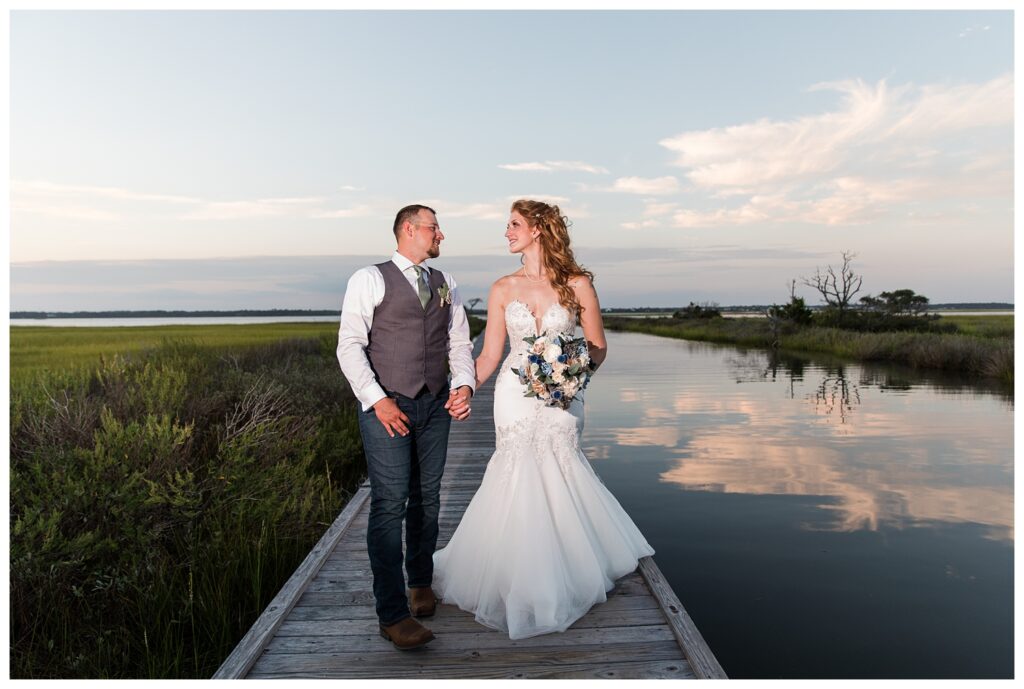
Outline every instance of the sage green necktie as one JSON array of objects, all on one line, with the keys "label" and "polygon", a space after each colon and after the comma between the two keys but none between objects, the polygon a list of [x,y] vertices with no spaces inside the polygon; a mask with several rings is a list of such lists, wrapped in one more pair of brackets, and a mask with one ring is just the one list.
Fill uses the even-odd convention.
[{"label": "sage green necktie", "polygon": [[423,274],[424,270],[421,266],[413,265],[413,269],[416,271],[417,279],[417,291],[422,308],[425,310],[428,303],[431,297],[429,289],[423,279]]}]

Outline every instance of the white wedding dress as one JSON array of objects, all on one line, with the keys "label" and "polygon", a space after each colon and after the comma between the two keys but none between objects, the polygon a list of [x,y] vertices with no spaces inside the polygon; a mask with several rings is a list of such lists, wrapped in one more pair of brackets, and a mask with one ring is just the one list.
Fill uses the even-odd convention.
[{"label": "white wedding dress", "polygon": [[[567,411],[524,396],[524,386],[510,369],[518,366],[527,345],[522,338],[537,334],[535,317],[523,303],[514,300],[506,306],[505,319],[512,351],[499,368],[494,394],[496,449],[488,464],[480,486],[447,546],[434,554],[434,589],[443,602],[474,613],[478,623],[507,632],[513,640],[566,629],[597,603],[602,602],[618,578],[633,571],[641,557],[653,554],[652,548],[611,493],[605,487],[579,448],[578,439],[583,427],[583,402],[579,393]],[[575,332],[574,317],[557,302],[542,315],[541,331]]]}]

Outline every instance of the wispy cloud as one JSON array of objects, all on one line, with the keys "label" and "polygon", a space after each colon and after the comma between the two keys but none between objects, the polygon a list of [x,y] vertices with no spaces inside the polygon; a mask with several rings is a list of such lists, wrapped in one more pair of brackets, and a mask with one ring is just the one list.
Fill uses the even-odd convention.
[{"label": "wispy cloud", "polygon": [[517,200],[524,199],[541,201],[550,204],[555,204],[562,205],[570,203],[570,199],[568,197],[544,194],[521,194],[519,195],[512,195],[505,197],[508,202],[511,203]]},{"label": "wispy cloud", "polygon": [[77,206],[57,206],[45,204],[27,203],[20,200],[13,200],[11,208],[12,212],[46,216],[68,220],[74,220],[90,222],[109,222],[118,220],[123,217],[118,213],[89,207]]},{"label": "wispy cloud", "polygon": [[[962,196],[976,192],[980,186],[1005,189],[1012,173],[1012,160],[997,153],[1009,143],[1013,118],[1013,76],[1007,74],[981,84],[890,87],[884,80],[872,85],[856,80],[816,84],[811,90],[832,90],[842,95],[839,109],[783,121],[760,120],[742,125],[687,132],[661,140],[661,145],[677,154],[674,164],[687,169],[686,178],[706,201],[740,200],[723,208],[681,210],[674,215],[676,225],[686,227],[794,221],[835,225],[864,222],[900,204],[947,193]],[[964,168],[981,167],[988,173],[983,185],[962,173]],[[995,136],[977,136],[972,133],[988,128]]]},{"label": "wispy cloud", "polygon": [[625,222],[621,224],[622,227],[628,229],[642,229],[660,226],[660,223],[656,220],[648,219],[641,221]]},{"label": "wispy cloud", "polygon": [[678,203],[672,202],[659,202],[652,200],[647,200],[643,213],[644,217],[657,217],[670,214],[678,205]]},{"label": "wispy cloud", "polygon": [[594,185],[576,182],[574,186],[579,190],[586,192],[609,193],[622,193],[653,196],[672,194],[680,190],[678,178],[671,176],[666,176],[654,178],[634,177],[622,177],[615,179],[611,185]]},{"label": "wispy cloud", "polygon": [[705,212],[683,209],[673,214],[674,224],[679,227],[705,227],[725,225],[743,225],[768,222],[798,222],[823,225],[862,224],[878,218],[890,207],[896,204],[911,201],[921,194],[922,183],[917,180],[874,181],[859,177],[840,177],[814,186],[811,190],[815,198],[795,199],[784,193],[754,195],[738,207],[720,208]]},{"label": "wispy cloud", "polygon": [[452,202],[439,199],[430,199],[423,202],[437,210],[442,223],[448,218],[467,218],[476,220],[495,221],[503,221],[507,219],[512,201],[520,199],[527,199],[538,200],[551,204],[557,204],[563,212],[574,218],[580,218],[589,217],[586,208],[571,206],[571,199],[563,196],[540,194],[522,194],[503,197],[501,201],[469,202]]},{"label": "wispy cloud", "polygon": [[635,221],[625,222],[620,225],[624,228],[633,230],[638,229],[646,229],[656,227],[660,227],[663,223],[658,219],[671,214],[677,209],[679,204],[675,202],[660,202],[655,199],[645,199],[645,206],[642,212],[642,219]]},{"label": "wispy cloud", "polygon": [[437,199],[433,199],[422,202],[426,205],[435,208],[442,219],[447,218],[468,218],[482,220],[499,220],[504,218],[508,209],[506,205],[497,203],[455,203]]},{"label": "wispy cloud", "polygon": [[[317,211],[315,207],[328,201],[319,196],[287,197],[229,201],[209,201],[198,197],[141,191],[118,187],[64,184],[38,180],[11,180],[12,211],[85,221],[112,221],[131,216],[166,216],[181,220],[226,220],[289,215],[305,217],[321,217],[318,213],[328,213],[327,217],[349,217],[345,215],[332,216],[330,211]],[[178,208],[172,211],[167,210],[168,205]]]},{"label": "wispy cloud", "polygon": [[965,38],[971,34],[975,32],[982,32],[990,30],[991,27],[988,25],[973,25],[966,28],[959,34],[959,38]]},{"label": "wispy cloud", "polygon": [[292,215],[298,213],[305,215],[311,214],[308,206],[323,203],[325,199],[318,197],[301,197],[299,198],[282,198],[260,199],[253,201],[210,202],[204,203],[196,210],[180,215],[179,219],[190,220],[229,220]]},{"label": "wispy cloud", "polygon": [[69,185],[37,180],[32,181],[12,180],[11,185],[12,194],[18,196],[64,196],[87,197],[135,201],[145,201],[190,204],[200,203],[201,199],[187,196],[140,192],[118,187],[112,187],[81,185]]},{"label": "wispy cloud", "polygon": [[119,187],[63,184],[40,180],[16,180],[11,180],[11,211],[15,214],[29,214],[85,222],[111,222],[121,220],[140,204],[144,206],[166,206],[195,205],[201,203],[200,199],[187,196],[136,191]]},{"label": "wispy cloud", "polygon": [[606,168],[579,161],[545,161],[543,162],[528,162],[509,164],[501,164],[497,167],[504,169],[514,171],[540,171],[544,172],[563,171],[574,171],[585,172],[593,174],[606,174],[609,172]]},{"label": "wispy cloud", "polygon": [[662,195],[674,193],[680,189],[677,178],[673,176],[664,176],[655,178],[631,177],[622,177],[615,180],[608,191],[645,195]]},{"label": "wispy cloud", "polygon": [[[59,184],[45,181],[13,180],[12,185],[12,212],[88,222],[109,222],[129,218],[216,222],[271,218],[327,220],[381,216],[391,218],[392,209],[383,210],[375,204],[345,204],[344,197],[302,196],[214,201],[195,197],[137,191],[125,188]],[[477,202],[454,202],[438,199],[425,200],[426,204],[436,208],[442,217],[492,221],[506,219],[512,201],[521,198],[531,198],[565,206],[571,202],[568,197],[548,194],[521,194]],[[586,217],[585,209],[574,209],[575,217]],[[341,191],[358,188],[346,185]]]},{"label": "wispy cloud", "polygon": [[892,103],[889,111],[896,123],[880,133],[883,140],[903,140],[920,141],[974,129],[1004,125],[1011,126],[1013,122],[1014,87],[1012,75],[1007,74],[981,84],[966,84],[953,86],[939,85],[925,85],[916,93],[909,93],[905,101]]},{"label": "wispy cloud", "polygon": [[319,219],[331,219],[361,217],[369,217],[381,214],[371,206],[363,204],[349,208],[332,210],[318,210],[310,212],[309,217]]}]

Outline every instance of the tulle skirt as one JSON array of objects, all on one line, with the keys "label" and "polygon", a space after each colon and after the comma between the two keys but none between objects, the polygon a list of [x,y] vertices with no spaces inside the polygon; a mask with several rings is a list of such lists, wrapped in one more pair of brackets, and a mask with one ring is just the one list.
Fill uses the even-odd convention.
[{"label": "tulle skirt", "polygon": [[434,588],[443,601],[473,613],[480,624],[507,632],[513,640],[566,629],[597,603],[603,602],[616,579],[635,570],[639,559],[654,551],[579,450],[578,435],[582,428],[582,403],[576,400],[568,411],[544,406],[535,399],[524,397],[514,376],[499,376],[495,392],[496,451],[490,459],[479,488],[447,546],[434,554]]}]

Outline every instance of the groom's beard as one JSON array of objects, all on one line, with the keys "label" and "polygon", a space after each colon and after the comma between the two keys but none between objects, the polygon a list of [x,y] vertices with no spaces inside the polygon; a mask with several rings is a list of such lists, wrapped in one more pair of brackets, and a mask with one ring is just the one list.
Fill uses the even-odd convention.
[{"label": "groom's beard", "polygon": [[437,258],[440,253],[439,245],[431,245],[427,252],[429,258]]}]

